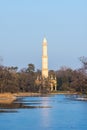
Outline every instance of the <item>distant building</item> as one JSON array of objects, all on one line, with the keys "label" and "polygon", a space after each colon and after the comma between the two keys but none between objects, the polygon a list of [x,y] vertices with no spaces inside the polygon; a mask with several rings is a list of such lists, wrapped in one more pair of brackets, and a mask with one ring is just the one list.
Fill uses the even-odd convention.
[{"label": "distant building", "polygon": [[44,78],[48,78],[48,59],[47,46],[47,41],[45,37],[42,44],[42,77]]},{"label": "distant building", "polygon": [[53,75],[49,75],[48,62],[48,56],[47,45],[47,41],[45,37],[42,44],[42,74],[38,76],[37,77],[36,84],[40,85],[40,84],[46,89],[49,91],[56,91],[57,89],[56,90],[57,86],[57,83],[56,76]]}]

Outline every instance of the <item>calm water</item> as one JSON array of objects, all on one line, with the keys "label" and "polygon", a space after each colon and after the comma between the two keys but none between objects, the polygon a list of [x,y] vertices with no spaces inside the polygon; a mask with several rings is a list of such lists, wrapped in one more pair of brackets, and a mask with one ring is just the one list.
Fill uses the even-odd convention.
[{"label": "calm water", "polygon": [[71,96],[59,95],[54,95],[56,96],[42,97],[32,97],[20,98],[12,104],[8,105],[0,104],[0,130],[87,130],[87,101],[80,101],[74,100]]}]

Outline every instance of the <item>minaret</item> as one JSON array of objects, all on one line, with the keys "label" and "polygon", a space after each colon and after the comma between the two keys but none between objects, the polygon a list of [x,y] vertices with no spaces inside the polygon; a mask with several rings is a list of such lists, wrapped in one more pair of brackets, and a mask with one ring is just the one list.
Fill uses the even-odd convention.
[{"label": "minaret", "polygon": [[42,52],[42,77],[44,78],[48,78],[48,60],[47,47],[47,42],[46,38],[44,38],[43,43],[42,47],[43,45],[42,49],[43,47]]}]

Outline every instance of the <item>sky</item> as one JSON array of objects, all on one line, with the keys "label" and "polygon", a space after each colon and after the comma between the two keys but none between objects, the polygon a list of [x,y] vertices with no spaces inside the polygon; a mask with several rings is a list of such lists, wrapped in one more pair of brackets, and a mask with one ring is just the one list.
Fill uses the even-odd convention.
[{"label": "sky", "polygon": [[57,70],[64,66],[74,69],[77,69],[81,67],[81,62],[79,61],[79,57],[83,56],[87,57],[87,0],[0,0],[0,56],[3,61],[0,60],[1,64],[5,66],[17,66],[21,69],[27,67],[27,65],[31,63],[35,65],[36,69],[41,69],[42,47],[42,42],[44,37],[46,37],[48,44],[49,67],[49,69]]}]

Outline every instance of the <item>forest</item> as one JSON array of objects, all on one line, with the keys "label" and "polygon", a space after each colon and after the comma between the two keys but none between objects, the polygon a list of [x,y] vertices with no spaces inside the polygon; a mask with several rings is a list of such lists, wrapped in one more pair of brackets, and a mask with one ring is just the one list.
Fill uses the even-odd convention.
[{"label": "forest", "polygon": [[[35,65],[33,64],[28,64],[28,66],[27,67],[20,70],[18,70],[18,67],[12,67],[14,66],[8,67],[0,65],[0,93],[11,92],[11,93],[24,92],[40,92],[41,88],[43,88],[43,85],[41,84],[37,85],[35,82],[37,76],[41,75],[41,70],[39,70],[39,69],[35,71]],[[54,71],[55,70],[49,70],[49,75],[55,75],[57,79],[57,90],[59,91],[63,91],[78,92],[82,93],[87,94],[87,58],[85,57],[81,57],[80,60],[82,64],[82,67],[75,70],[72,69],[67,67],[62,67],[58,70]],[[45,89],[49,84],[49,80],[46,80],[47,83]]]}]

